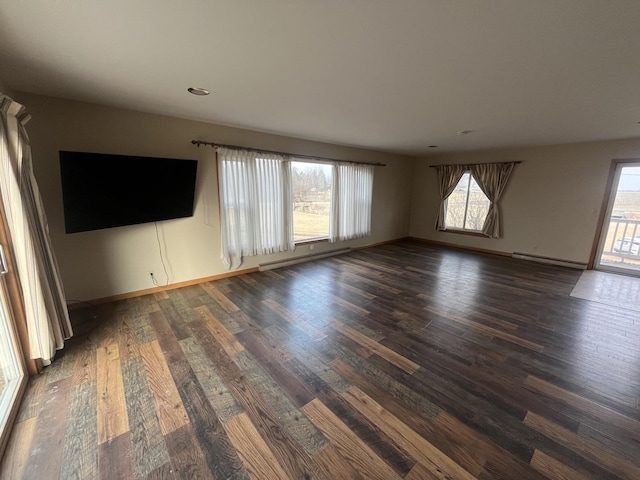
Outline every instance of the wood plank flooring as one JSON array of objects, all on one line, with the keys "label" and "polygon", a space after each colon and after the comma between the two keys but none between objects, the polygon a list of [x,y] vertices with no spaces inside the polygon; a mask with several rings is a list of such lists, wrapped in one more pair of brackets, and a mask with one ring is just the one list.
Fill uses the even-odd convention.
[{"label": "wood plank flooring", "polygon": [[84,328],[41,375],[32,378],[0,469],[1,479],[410,479],[640,479],[640,313],[569,297],[580,271],[405,241],[305,264],[236,277],[72,312],[74,322]]}]

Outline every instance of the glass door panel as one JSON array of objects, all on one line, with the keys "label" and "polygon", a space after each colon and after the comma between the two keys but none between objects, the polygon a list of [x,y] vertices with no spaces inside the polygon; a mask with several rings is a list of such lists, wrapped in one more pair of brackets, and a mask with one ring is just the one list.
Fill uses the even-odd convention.
[{"label": "glass door panel", "polygon": [[640,163],[622,163],[617,166],[604,224],[600,237],[597,259],[596,268],[634,275],[640,275]]},{"label": "glass door panel", "polygon": [[25,367],[14,328],[14,325],[5,285],[4,273],[6,273],[6,263],[0,245],[0,459],[4,450],[14,414],[17,408],[20,397],[27,379]]}]

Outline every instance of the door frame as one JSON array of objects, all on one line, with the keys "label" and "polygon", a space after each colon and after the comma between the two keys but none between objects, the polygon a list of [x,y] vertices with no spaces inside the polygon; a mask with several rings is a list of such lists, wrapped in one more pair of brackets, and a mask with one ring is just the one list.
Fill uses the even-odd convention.
[{"label": "door frame", "polygon": [[18,336],[18,334],[13,317],[13,309],[10,303],[8,288],[6,288],[6,283],[1,281],[0,287],[3,291],[7,305],[6,318],[11,342],[17,355],[16,359],[22,373],[17,388],[10,394],[8,411],[3,423],[0,417],[0,459],[2,458],[8,443],[9,437],[22,402],[22,399],[26,391],[29,377],[27,367]]},{"label": "door frame", "polygon": [[[614,184],[616,179],[618,167],[625,164],[640,163],[640,158],[625,158],[623,159],[615,159],[611,160],[607,182],[599,215],[595,234],[587,269],[594,269],[597,262],[598,255],[600,248],[600,242],[603,235],[603,227],[605,222],[609,219],[613,204],[611,200],[613,194]],[[617,184],[615,186],[617,193]],[[615,270],[609,270],[613,272]]]},{"label": "door frame", "polygon": [[39,373],[39,367],[37,362],[28,357],[29,348],[26,325],[26,320],[22,300],[22,291],[16,273],[16,264],[9,231],[7,225],[4,208],[0,200],[0,242],[5,248],[5,256],[9,272],[1,277],[0,288],[4,288],[8,310],[7,315],[9,322],[9,328],[22,370],[24,374],[18,387],[14,393],[5,424],[0,424],[0,458],[3,457],[14,422],[19,410],[28,382],[29,376]]}]

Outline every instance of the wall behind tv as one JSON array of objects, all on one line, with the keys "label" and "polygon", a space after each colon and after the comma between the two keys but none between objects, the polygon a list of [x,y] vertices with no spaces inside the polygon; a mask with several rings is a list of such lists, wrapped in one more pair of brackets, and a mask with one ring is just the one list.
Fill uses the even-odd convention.
[{"label": "wall behind tv", "polygon": [[[262,133],[210,124],[28,94],[19,93],[14,97],[27,107],[32,116],[27,128],[31,138],[35,172],[44,202],[56,255],[60,266],[67,298],[71,300],[90,300],[153,288],[148,272],[153,270],[159,282],[165,282],[164,270],[160,260],[154,224],[147,224],[65,235],[58,154],[58,150],[64,150],[191,159],[199,159],[195,215],[191,218],[158,222],[159,233],[171,284],[222,274],[228,271],[220,259],[220,232],[219,228],[217,180],[214,149],[190,145],[192,138],[238,145],[348,160],[386,163],[387,167],[375,168],[372,233],[370,237],[336,244],[318,243],[313,253],[349,246],[364,246],[408,236],[413,164],[412,158]],[[309,254],[310,246],[300,246],[293,252],[247,258],[241,268],[254,267],[261,263]]]}]

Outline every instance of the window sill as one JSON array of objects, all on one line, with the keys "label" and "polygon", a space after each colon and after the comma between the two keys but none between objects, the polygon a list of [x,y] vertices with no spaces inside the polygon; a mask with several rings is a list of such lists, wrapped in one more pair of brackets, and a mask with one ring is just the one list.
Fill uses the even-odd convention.
[{"label": "window sill", "polygon": [[330,238],[326,237],[323,237],[319,238],[311,239],[307,239],[296,241],[293,243],[297,246],[301,246],[313,244],[324,243],[328,243]]},{"label": "window sill", "polygon": [[479,231],[464,230],[454,229],[442,229],[444,230],[439,230],[439,231],[447,233],[451,233],[470,236],[489,238],[488,236],[483,233]]}]

